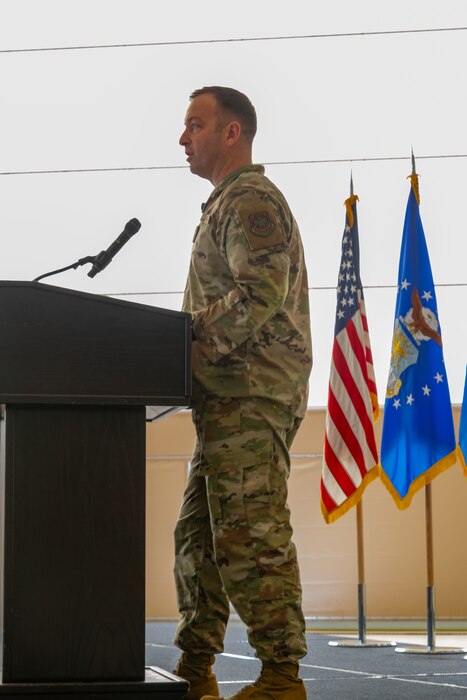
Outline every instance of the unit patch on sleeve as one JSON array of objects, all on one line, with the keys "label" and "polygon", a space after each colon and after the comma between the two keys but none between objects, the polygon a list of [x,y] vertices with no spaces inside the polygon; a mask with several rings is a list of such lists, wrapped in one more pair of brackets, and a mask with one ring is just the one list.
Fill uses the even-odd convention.
[{"label": "unit patch on sleeve", "polygon": [[272,205],[268,203],[257,202],[255,205],[238,211],[250,248],[253,251],[281,246],[285,246],[285,238],[281,223]]}]

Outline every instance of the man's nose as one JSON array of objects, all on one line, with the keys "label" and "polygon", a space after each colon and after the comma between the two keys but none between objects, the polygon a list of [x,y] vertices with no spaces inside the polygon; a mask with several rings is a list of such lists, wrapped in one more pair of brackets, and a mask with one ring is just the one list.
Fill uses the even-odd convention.
[{"label": "man's nose", "polygon": [[188,143],[187,132],[185,129],[184,131],[180,136],[179,143],[182,147],[183,146]]}]

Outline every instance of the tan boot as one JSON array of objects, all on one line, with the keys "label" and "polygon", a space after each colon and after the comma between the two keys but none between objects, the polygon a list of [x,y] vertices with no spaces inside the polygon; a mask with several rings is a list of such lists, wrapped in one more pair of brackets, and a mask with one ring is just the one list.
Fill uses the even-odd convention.
[{"label": "tan boot", "polygon": [[186,680],[190,683],[190,688],[183,698],[183,700],[199,700],[204,695],[209,695],[217,700],[219,696],[219,690],[216,679],[211,667],[215,660],[215,656],[204,653],[199,654],[183,652],[173,672],[176,675]]},{"label": "tan boot", "polygon": [[[297,662],[287,662],[283,663],[263,663],[263,667],[259,678],[251,685],[245,687],[233,695],[226,698],[221,698],[220,700],[306,700],[306,691],[303,682],[298,676],[299,666]],[[213,696],[205,695],[200,700],[219,700]]]}]

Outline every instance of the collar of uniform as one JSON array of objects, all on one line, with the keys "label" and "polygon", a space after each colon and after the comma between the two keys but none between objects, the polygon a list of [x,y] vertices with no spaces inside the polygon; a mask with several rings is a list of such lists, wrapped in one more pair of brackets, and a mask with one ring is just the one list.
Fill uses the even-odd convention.
[{"label": "collar of uniform", "polygon": [[233,171],[220,182],[212,192],[207,201],[202,207],[203,213],[221,193],[224,189],[240,176],[245,173],[250,172],[258,172],[263,175],[265,170],[263,165],[259,165],[251,164],[253,165],[244,166]]}]

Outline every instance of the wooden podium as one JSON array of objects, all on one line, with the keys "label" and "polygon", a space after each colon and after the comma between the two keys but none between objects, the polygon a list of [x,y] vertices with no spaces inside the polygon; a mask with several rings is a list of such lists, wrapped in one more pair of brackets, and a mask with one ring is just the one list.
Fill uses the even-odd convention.
[{"label": "wooden podium", "polygon": [[190,316],[180,313],[36,283],[22,282],[0,282],[0,312],[1,496],[3,615],[3,671],[0,696],[18,698],[34,695],[50,698],[74,697],[159,698],[182,698],[188,684],[157,668],[145,668],[145,436],[146,406],[151,406],[152,414],[168,412],[174,406],[188,406],[190,395]]}]

